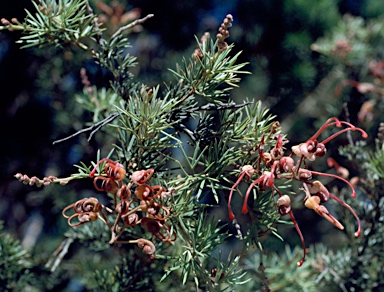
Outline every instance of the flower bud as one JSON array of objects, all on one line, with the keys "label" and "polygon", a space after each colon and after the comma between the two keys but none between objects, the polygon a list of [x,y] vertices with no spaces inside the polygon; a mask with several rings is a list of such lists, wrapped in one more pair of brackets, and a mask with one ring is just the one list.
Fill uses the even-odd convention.
[{"label": "flower bud", "polygon": [[17,173],[15,176],[16,179],[21,180],[23,176],[21,173]]},{"label": "flower bud", "polygon": [[241,169],[242,172],[246,172],[249,176],[253,175],[255,172],[255,170],[252,165],[244,165]]},{"label": "flower bud", "polygon": [[81,223],[85,223],[90,221],[89,215],[87,214],[79,214],[78,217],[78,221]]},{"label": "flower bud", "polygon": [[80,223],[81,224],[86,223],[92,221],[94,221],[98,219],[98,214],[95,212],[88,212],[90,213],[80,214],[78,216],[78,220]]},{"label": "flower bud", "polygon": [[327,189],[319,180],[315,181],[311,184],[309,185],[309,189],[310,193],[315,195],[319,197],[320,198],[322,203],[328,201],[330,194],[329,196],[329,192]]},{"label": "flower bud", "polygon": [[262,158],[262,159],[264,162],[266,166],[266,167],[270,167],[271,166],[273,162],[272,155],[269,153],[263,153]]},{"label": "flower bud", "polygon": [[[119,188],[117,183],[113,179],[105,177],[99,176],[98,176],[94,178],[94,186],[96,189],[96,190],[113,194],[116,194]],[[101,184],[97,182],[101,181]],[[97,185],[100,184],[100,186]]]},{"label": "flower bud", "polygon": [[60,185],[64,185],[68,184],[69,181],[65,179],[61,179],[59,183]]},{"label": "flower bud", "polygon": [[100,211],[102,207],[101,205],[96,198],[92,197],[91,197],[87,199],[82,199],[84,200],[82,204],[82,211],[85,212],[96,212]]},{"label": "flower bud", "polygon": [[153,174],[154,173],[154,169],[150,169],[146,170],[142,170],[136,171],[133,173],[132,172],[131,178],[132,182],[136,184],[143,184],[150,179],[150,178]]},{"label": "flower bud", "polygon": [[126,172],[122,164],[116,163],[114,165],[109,163],[108,162],[105,166],[105,171],[109,177],[115,180],[120,181],[124,179],[126,175]]},{"label": "flower bud", "polygon": [[304,143],[303,143],[291,147],[293,153],[299,157],[305,156],[304,157],[311,161],[314,161],[315,159],[316,158],[314,153],[316,150],[314,141],[309,141]]},{"label": "flower bud", "polygon": [[318,143],[316,147],[316,150],[315,155],[318,157],[323,157],[327,151],[327,150],[325,146],[323,143]]},{"label": "flower bud", "polygon": [[151,259],[154,259],[156,256],[156,248],[152,242],[146,239],[142,238],[139,238],[137,242],[138,247],[144,251]]},{"label": "flower bud", "polygon": [[127,214],[129,211],[129,203],[125,200],[122,201],[116,205],[116,212],[122,215]]},{"label": "flower bud", "polygon": [[133,213],[128,216],[124,217],[123,222],[124,220],[124,224],[130,226],[135,226],[139,218],[137,214],[135,213]]},{"label": "flower bud", "polygon": [[311,171],[310,171],[306,169],[300,168],[298,172],[298,175],[299,179],[308,180],[310,180],[312,178],[312,174]]},{"label": "flower bud", "polygon": [[8,19],[3,18],[1,18],[1,23],[5,26],[12,24],[7,20]]},{"label": "flower bud", "polygon": [[155,234],[159,233],[162,227],[162,225],[156,220],[151,218],[145,217],[141,219],[141,226],[148,231],[153,234]]},{"label": "flower bud", "polygon": [[291,172],[295,164],[295,163],[292,157],[287,156],[283,156],[279,161],[279,163],[280,169],[284,172]]},{"label": "flower bud", "polygon": [[125,185],[122,185],[118,191],[118,195],[121,200],[126,200],[130,198],[131,194],[131,192],[127,185],[123,184]]},{"label": "flower bud", "polygon": [[277,204],[279,212],[281,215],[285,215],[289,213],[291,210],[291,201],[289,196],[288,195],[284,195],[277,200]]},{"label": "flower bud", "polygon": [[319,206],[321,199],[320,201],[320,197],[316,196],[312,196],[308,198],[307,198],[305,202],[305,206],[310,209],[315,209]]},{"label": "flower bud", "polygon": [[151,190],[149,185],[143,184],[141,185],[140,185],[136,188],[135,193],[136,197],[140,200],[147,200],[150,196]]}]

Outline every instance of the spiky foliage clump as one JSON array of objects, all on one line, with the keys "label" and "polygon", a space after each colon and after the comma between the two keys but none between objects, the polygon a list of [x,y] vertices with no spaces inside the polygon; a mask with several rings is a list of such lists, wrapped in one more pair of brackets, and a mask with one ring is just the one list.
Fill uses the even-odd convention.
[{"label": "spiky foliage clump", "polygon": [[[325,155],[325,144],[339,134],[331,135],[321,143],[317,141],[318,136],[331,126],[347,126],[337,133],[359,130],[366,137],[364,130],[334,118],[328,119],[318,132],[306,141],[292,148],[293,152],[285,157],[285,161],[297,159],[288,166],[282,158],[287,140],[274,116],[259,102],[247,100],[235,104],[229,97],[230,91],[239,84],[241,75],[249,73],[244,70],[246,63],[237,64],[241,52],[234,52],[236,47],[226,42],[233,19],[231,15],[226,15],[215,38],[206,33],[201,39],[196,39],[196,49],[191,57],[183,59],[171,72],[175,80],[156,86],[148,86],[135,79],[131,69],[136,65],[137,59],[128,53],[129,44],[127,36],[138,26],[151,18],[151,14],[124,25],[112,32],[104,29],[88,0],[66,0],[56,1],[40,0],[34,4],[35,12],[28,11],[24,21],[2,19],[1,29],[20,30],[25,34],[19,39],[24,48],[52,45],[63,48],[74,47],[80,50],[110,74],[110,83],[107,87],[92,85],[84,68],[80,73],[84,91],[75,98],[93,116],[90,125],[70,136],[53,142],[61,143],[88,131],[90,140],[103,129],[115,142],[104,146],[110,153],[100,154],[93,161],[76,165],[78,172],[66,178],[50,176],[41,179],[17,173],[16,178],[29,185],[46,186],[56,183],[67,186],[75,179],[93,179],[95,189],[104,193],[78,200],[68,197],[63,214],[71,228],[46,265],[53,274],[60,268],[70,277],[81,274],[87,288],[115,291],[133,290],[164,291],[177,290],[171,283],[179,283],[191,289],[214,291],[228,290],[245,283],[247,279],[240,265],[242,257],[224,251],[224,245],[234,238],[246,250],[255,246],[260,255],[264,248],[262,237],[269,232],[279,237],[276,227],[283,215],[290,215],[305,247],[303,237],[291,211],[290,202],[282,202],[281,198],[287,199],[287,194],[282,195],[294,180],[306,187],[323,186],[321,195],[338,199],[321,184],[312,181],[312,174],[324,174],[308,170],[306,162]],[[288,276],[280,278],[276,276],[285,266],[273,255],[264,266],[262,260],[257,272],[252,258],[242,268],[259,275],[258,280],[247,284],[250,288],[283,289],[289,285],[293,288],[312,289],[314,274],[307,271],[312,268],[326,280],[324,266],[315,266],[321,262],[314,255],[306,268],[291,272],[302,276],[301,280],[291,284]],[[232,222],[228,222],[226,209],[224,220],[222,214],[214,214],[214,206],[226,201],[229,193],[242,193],[241,181],[244,177],[252,180],[242,211],[246,221],[241,227],[228,211]],[[80,246],[75,265],[67,264],[64,258],[73,245]],[[317,213],[327,218],[333,218],[325,207],[317,204],[314,208]],[[103,252],[104,260],[111,255],[108,266],[102,268],[98,252]],[[319,192],[307,190],[305,200],[315,197],[319,202]],[[361,148],[353,144],[347,153],[362,153]],[[380,172],[380,162],[371,164],[370,171]],[[380,160],[381,155],[376,153],[365,160]],[[337,220],[331,221],[336,227],[345,228]],[[353,262],[358,268],[361,259]]]}]

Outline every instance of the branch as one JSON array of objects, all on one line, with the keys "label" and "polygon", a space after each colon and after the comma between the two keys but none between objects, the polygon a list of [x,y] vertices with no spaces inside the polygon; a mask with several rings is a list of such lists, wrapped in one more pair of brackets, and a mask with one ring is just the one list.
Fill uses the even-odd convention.
[{"label": "branch", "polygon": [[139,24],[143,23],[148,19],[153,17],[155,15],[153,14],[148,14],[147,16],[141,19],[138,19],[129,24],[125,26],[120,27],[111,37],[112,39],[116,37],[124,31],[134,27],[135,26]]},{"label": "branch", "polygon": [[[51,271],[53,273],[59,265],[62,260],[64,257],[68,252],[70,246],[74,241],[74,239],[72,238],[68,238],[64,240],[60,245],[54,252],[47,263],[46,262],[45,266],[47,269],[50,265],[51,266],[50,272]],[[53,265],[51,267],[52,262],[53,262]],[[55,258],[57,256],[56,260]],[[53,261],[55,259],[54,263]]]},{"label": "branch", "polygon": [[[193,113],[197,111],[204,110],[221,110],[234,109],[241,108],[248,105],[248,104],[252,104],[254,102],[246,102],[241,104],[237,104],[234,102],[229,103],[231,104],[219,104],[209,103],[205,105],[185,110],[185,112],[189,113]],[[184,124],[180,123],[181,124],[175,124],[174,127],[177,130],[182,131],[188,135],[192,141],[196,143],[197,139],[195,135],[196,133],[188,128]],[[170,119],[171,123],[172,119]]]},{"label": "branch", "polygon": [[[96,39],[99,44],[102,37],[102,35],[99,24],[97,21],[97,18],[93,18],[92,21],[92,22],[94,25],[94,30],[97,31]],[[86,1],[85,5],[86,5],[88,12],[91,16],[94,16],[93,10],[89,3],[89,1]]]},{"label": "branch", "polygon": [[253,103],[254,102],[246,102],[241,104],[237,104],[234,102],[233,102],[229,104],[220,104],[218,105],[213,103],[209,103],[205,105],[198,107],[192,108],[185,111],[191,113],[192,113],[196,111],[203,110],[219,110],[234,109],[243,107]]},{"label": "branch", "polygon": [[98,122],[87,128],[80,130],[77,132],[69,136],[62,139],[57,140],[52,143],[53,145],[70,139],[84,132],[86,132],[91,131],[91,132],[87,140],[90,141],[93,135],[102,127],[107,124],[111,122],[118,116],[119,116],[119,113],[113,113],[103,120]]}]

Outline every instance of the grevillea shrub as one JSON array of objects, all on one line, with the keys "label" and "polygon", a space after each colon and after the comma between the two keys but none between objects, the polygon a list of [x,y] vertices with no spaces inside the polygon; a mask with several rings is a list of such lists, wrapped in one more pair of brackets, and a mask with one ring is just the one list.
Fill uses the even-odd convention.
[{"label": "grevillea shrub", "polygon": [[[128,36],[152,19],[152,13],[140,19],[138,11],[123,12],[117,3],[105,4],[98,1],[97,7],[109,17],[95,15],[92,3],[85,0],[66,0],[56,1],[40,0],[33,3],[35,10],[28,11],[25,20],[1,19],[1,30],[23,31],[19,42],[23,48],[53,46],[65,49],[71,47],[93,59],[94,63],[110,73],[110,84],[106,87],[91,84],[86,68],[78,71],[84,91],[76,98],[82,107],[93,114],[92,122],[70,136],[57,140],[52,144],[69,143],[76,137],[88,132],[90,141],[96,134],[111,137],[103,148],[111,152],[98,155],[91,161],[77,163],[72,174],[61,178],[51,175],[41,178],[22,173],[14,174],[18,180],[31,186],[42,187],[47,191],[56,183],[64,190],[77,191],[72,185],[74,180],[90,181],[94,185],[87,190],[87,196],[66,197],[60,193],[61,221],[69,227],[62,241],[39,273],[41,283],[45,279],[52,289],[62,274],[82,279],[86,288],[107,291],[173,291],[183,285],[195,291],[248,290],[262,289],[269,291],[302,289],[307,290],[331,286],[337,277],[343,278],[338,287],[346,291],[352,287],[367,287],[368,283],[348,282],[344,277],[358,275],[371,239],[379,240],[383,202],[377,195],[377,189],[383,179],[383,140],[380,128],[375,150],[364,151],[364,141],[369,136],[362,128],[338,117],[322,117],[322,124],[316,132],[308,132],[306,141],[288,147],[290,136],[285,133],[277,120],[260,101],[244,99],[240,102],[231,99],[231,90],[238,86],[247,64],[237,62],[241,53],[234,53],[234,45],[229,43],[233,17],[228,13],[213,38],[209,32],[196,39],[196,46],[189,58],[185,58],[170,71],[175,80],[156,86],[149,86],[136,79],[132,71],[138,60],[128,53]],[[347,248],[336,251],[326,250],[323,245],[307,246],[294,213],[300,205],[312,210],[349,236]],[[292,223],[302,245],[301,249],[287,247],[285,254],[277,250],[275,256],[265,242],[271,237],[281,237],[278,226]],[[340,136],[347,136],[349,142],[339,152],[360,165],[361,175],[350,179],[348,170],[337,163],[328,153],[335,153]],[[31,287],[40,285],[25,277],[19,282],[7,281],[8,290],[15,283],[27,283]],[[372,268],[372,279],[380,279],[381,272]],[[23,271],[34,273],[29,262],[23,266]],[[97,258],[100,254],[109,256],[105,264]],[[71,255],[75,245],[80,249],[78,257]],[[240,197],[243,203],[239,208],[234,201]],[[380,280],[368,284],[380,288]],[[354,49],[343,46],[345,55]],[[348,265],[347,257],[353,259]]]}]

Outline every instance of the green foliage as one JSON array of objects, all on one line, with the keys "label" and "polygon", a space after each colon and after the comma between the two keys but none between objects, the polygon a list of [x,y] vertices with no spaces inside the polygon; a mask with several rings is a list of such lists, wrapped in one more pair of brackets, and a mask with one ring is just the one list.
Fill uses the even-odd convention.
[{"label": "green foliage", "polygon": [[291,263],[300,257],[302,252],[297,246],[293,251],[289,246],[285,246],[284,253],[273,253],[269,254],[265,257],[261,255],[257,252],[249,256],[244,263],[244,268],[248,273],[250,275],[258,279],[258,281],[254,281],[247,283],[243,286],[239,287],[239,289],[245,289],[251,291],[301,291],[315,291],[316,287],[315,279],[318,275],[312,272],[313,257],[312,253],[308,259],[308,263],[300,268]]},{"label": "green foliage", "polygon": [[[358,201],[349,199],[345,201],[358,211],[358,215],[362,218],[363,234],[357,241],[353,239],[353,217],[350,215],[345,216],[347,230],[349,238],[342,248],[334,252],[317,251],[316,260],[315,264],[318,269],[319,275],[316,282],[322,285],[322,291],[326,291],[338,285],[341,291],[359,290],[364,291],[379,291],[384,287],[383,272],[380,262],[383,261],[383,241],[382,234],[384,231],[384,202],[383,198],[380,194],[380,189],[384,182],[382,177],[380,177],[380,169],[375,166],[382,165],[382,143],[377,138],[376,145],[376,149],[372,152],[365,151],[362,143],[348,146],[339,149],[341,154],[346,155],[350,161],[362,167],[360,172],[363,177],[359,177]],[[347,197],[348,193],[343,189],[336,193],[339,197]],[[341,212],[339,206],[335,206],[337,212]]]},{"label": "green foliage", "polygon": [[[324,0],[320,0],[314,5],[304,0],[289,0],[284,2],[284,9],[288,15],[296,15],[295,17],[300,24],[310,23],[310,29],[313,30],[323,27],[328,30],[331,26],[339,16],[337,4],[340,1]],[[298,23],[294,22],[297,28],[299,28]]]},{"label": "green foliage", "polygon": [[366,64],[367,60],[375,57],[378,52],[376,50],[377,46],[376,41],[382,41],[383,36],[382,21],[373,20],[366,22],[360,17],[354,17],[346,15],[329,35],[318,40],[312,47],[315,50],[321,53],[341,59],[341,62],[349,66],[360,66]]},{"label": "green foliage", "polygon": [[[206,220],[207,215],[201,211],[198,218],[191,218],[187,221],[184,215],[183,220],[179,220],[177,227],[178,232],[183,242],[182,247],[178,257],[166,272],[162,279],[163,281],[171,273],[177,271],[182,280],[183,285],[187,284],[190,277],[192,277],[197,289],[204,287],[207,289],[215,291],[216,287],[222,285],[222,283],[227,283],[231,284],[240,280],[242,276],[239,271],[234,269],[239,258],[232,259],[234,264],[222,263],[220,260],[215,260],[211,255],[228,236],[222,231],[222,227],[217,227],[217,220],[213,218]],[[217,269],[218,273],[220,273],[218,278],[209,271],[208,267],[214,265],[216,261]],[[227,276],[220,279],[221,273],[223,273]]]},{"label": "green foliage", "polygon": [[166,156],[164,152],[166,149],[173,148],[176,140],[173,133],[172,124],[169,120],[171,113],[176,108],[177,100],[169,95],[162,98],[158,96],[159,92],[159,87],[149,90],[144,85],[131,95],[127,102],[121,101],[120,107],[115,108],[120,112],[118,130],[120,143],[121,143],[119,156],[128,161],[134,160],[138,169],[145,168],[157,167],[165,163]]},{"label": "green foliage", "polygon": [[93,55],[95,59],[95,62],[99,64],[103,67],[110,71],[113,75],[114,79],[111,83],[113,90],[123,98],[127,98],[129,88],[131,84],[129,80],[133,77],[129,69],[136,65],[136,58],[126,53],[125,52],[129,45],[127,38],[124,37],[122,32],[124,32],[120,30],[116,33],[107,41],[103,39],[100,39],[99,44],[99,50],[93,51]]},{"label": "green foliage", "polygon": [[380,179],[378,178],[384,179],[384,143],[377,140],[376,143],[376,148],[374,152],[373,152],[369,155],[367,163],[365,164],[366,166],[370,171],[370,173],[374,179]]},{"label": "green foliage", "polygon": [[157,291],[155,287],[155,279],[150,266],[144,265],[142,261],[123,258],[121,262],[121,266],[116,266],[112,271],[106,270],[96,270],[93,275],[94,279],[91,280],[97,288],[97,290],[104,291],[125,291],[134,290]]},{"label": "green foliage", "polygon": [[20,289],[20,287],[26,286],[30,280],[33,276],[31,269],[34,265],[29,254],[21,247],[20,243],[16,240],[9,234],[3,231],[3,222],[0,222],[0,267],[1,271],[0,280],[0,286],[6,291],[14,291],[14,289]]},{"label": "green foliage", "polygon": [[384,12],[383,6],[375,0],[366,0],[366,4],[363,8],[363,16],[369,18],[374,18],[382,16]]},{"label": "green foliage", "polygon": [[102,88],[98,89],[96,86],[92,86],[90,91],[84,88],[83,93],[76,95],[76,101],[86,110],[93,112],[93,117],[92,122],[96,123],[103,119],[107,117],[110,110],[116,102],[119,97],[119,95],[115,93],[112,89]]},{"label": "green foliage", "polygon": [[[231,46],[222,52],[217,52],[215,48],[218,42],[214,43],[211,39],[199,45],[199,49],[202,55],[202,59],[198,58],[197,61],[191,58],[188,62],[184,60],[182,66],[178,66],[176,71],[172,71],[176,77],[180,78],[179,82],[183,83],[184,90],[187,90],[187,96],[194,94],[198,95],[210,102],[220,100],[220,98],[228,96],[225,94],[234,87],[241,80],[236,76],[239,74],[249,73],[241,70],[247,63],[239,64],[235,64],[240,54],[239,52],[234,56],[230,58]],[[223,84],[226,84],[230,86],[223,88],[218,87]],[[183,97],[182,100],[186,98],[188,97]]]},{"label": "green foliage", "polygon": [[99,32],[95,27],[95,16],[88,9],[88,1],[84,0],[61,0],[58,2],[54,0],[43,0],[38,3],[32,2],[36,9],[34,14],[27,10],[27,16],[22,24],[20,23],[18,27],[12,26],[13,29],[23,29],[28,35],[21,37],[20,42],[23,48],[52,44],[59,46],[70,43],[74,44],[84,49],[88,49],[81,41],[85,38],[91,38],[96,36]]},{"label": "green foliage", "polygon": [[102,224],[99,220],[94,223],[96,224],[87,225],[83,225],[75,230],[71,229],[63,235],[73,240],[78,240],[82,244],[83,244],[92,250],[97,251],[108,249],[111,246],[107,243],[110,239],[105,224]]},{"label": "green foliage", "polygon": [[[136,80],[131,70],[138,60],[126,51],[130,47],[127,36],[135,27],[151,18],[151,14],[121,27],[111,35],[99,27],[98,19],[87,0],[34,1],[34,13],[28,11],[24,22],[3,20],[1,29],[20,30],[24,33],[20,40],[23,48],[47,45],[66,47],[71,44],[82,49],[82,53],[111,74],[110,87],[100,87],[91,84],[85,70],[80,71],[84,90],[75,97],[84,110],[92,113],[92,126],[54,143],[69,139],[90,130],[89,139],[103,127],[115,142],[104,146],[115,160],[103,160],[99,151],[95,161],[76,165],[78,172],[66,178],[46,177],[42,179],[16,174],[18,179],[31,185],[46,186],[52,183],[66,185],[73,180],[94,178],[94,188],[105,193],[84,207],[83,199],[68,205],[62,214],[72,228],[64,234],[67,238],[60,245],[47,264],[52,273],[61,268],[69,278],[81,273],[86,288],[107,291],[179,291],[178,283],[188,289],[211,291],[224,291],[234,289],[277,291],[314,291],[319,283],[326,289],[338,286],[341,290],[382,288],[382,272],[377,263],[382,262],[383,202],[378,190],[383,184],[383,143],[378,141],[374,152],[365,151],[363,142],[351,143],[340,149],[340,153],[359,166],[354,166],[359,173],[358,202],[347,202],[363,216],[364,236],[356,242],[353,238],[354,217],[344,208],[330,204],[344,222],[347,232],[343,246],[334,252],[321,245],[310,247],[312,254],[301,269],[292,264],[302,249],[285,247],[285,256],[280,253],[270,253],[263,237],[267,233],[282,239],[277,223],[284,223],[280,216],[289,214],[298,229],[292,212],[283,210],[280,199],[294,179],[307,188],[315,185],[311,178],[301,177],[300,171],[310,175],[312,165],[305,164],[309,150],[283,157],[288,160],[296,155],[298,159],[287,172],[282,159],[288,141],[274,115],[259,101],[234,102],[229,97],[230,92],[239,85],[247,63],[238,63],[242,52],[234,53],[234,46],[224,42],[233,18],[227,15],[219,31],[222,36],[214,39],[207,34],[197,42],[195,53],[170,70],[176,80],[151,87]],[[319,40],[312,48],[326,56],[337,56],[332,62],[337,65],[322,82],[315,95],[325,94],[341,80],[350,76],[349,69],[365,64],[368,58],[377,58],[382,37],[382,25],[375,22],[366,24],[361,18],[345,17],[344,21],[327,37]],[[8,272],[1,278],[8,290],[29,283],[32,263],[18,243],[6,235],[0,238],[2,267]],[[298,32],[294,27],[295,32],[284,35],[283,46],[303,62],[289,69],[309,88],[317,73],[307,48],[312,41],[310,30]],[[241,227],[236,220],[227,225],[228,211],[213,214],[212,205],[224,205],[229,192],[242,195],[244,185],[250,186],[245,206],[234,213],[244,215]],[[287,1],[283,9],[292,16],[298,7],[301,20],[305,22],[327,7],[336,7],[329,1],[320,1],[318,7],[307,1]],[[320,14],[319,24],[330,23],[338,16],[333,8],[329,14]],[[83,248],[71,259],[64,258],[77,243],[92,252],[86,256]],[[234,241],[241,252],[226,252],[226,243]],[[103,267],[101,257],[113,255],[108,267]],[[331,192],[343,198],[348,191],[342,188]],[[305,200],[318,195],[321,191],[307,191]],[[313,143],[319,158],[326,152],[318,154],[316,135],[307,144]],[[145,219],[155,221],[156,227],[144,226]],[[319,215],[330,215],[318,206],[315,210]],[[336,125],[333,118],[323,129]],[[124,187],[129,190],[125,197],[120,192]],[[78,224],[71,224],[72,218],[79,219]],[[337,51],[340,39],[343,51]],[[345,122],[349,130],[357,129]],[[305,142],[294,147],[307,147]],[[148,188],[140,194],[139,187]],[[64,215],[69,209],[74,215]],[[137,215],[134,220],[127,215]],[[304,133],[308,139],[312,134]]]}]

